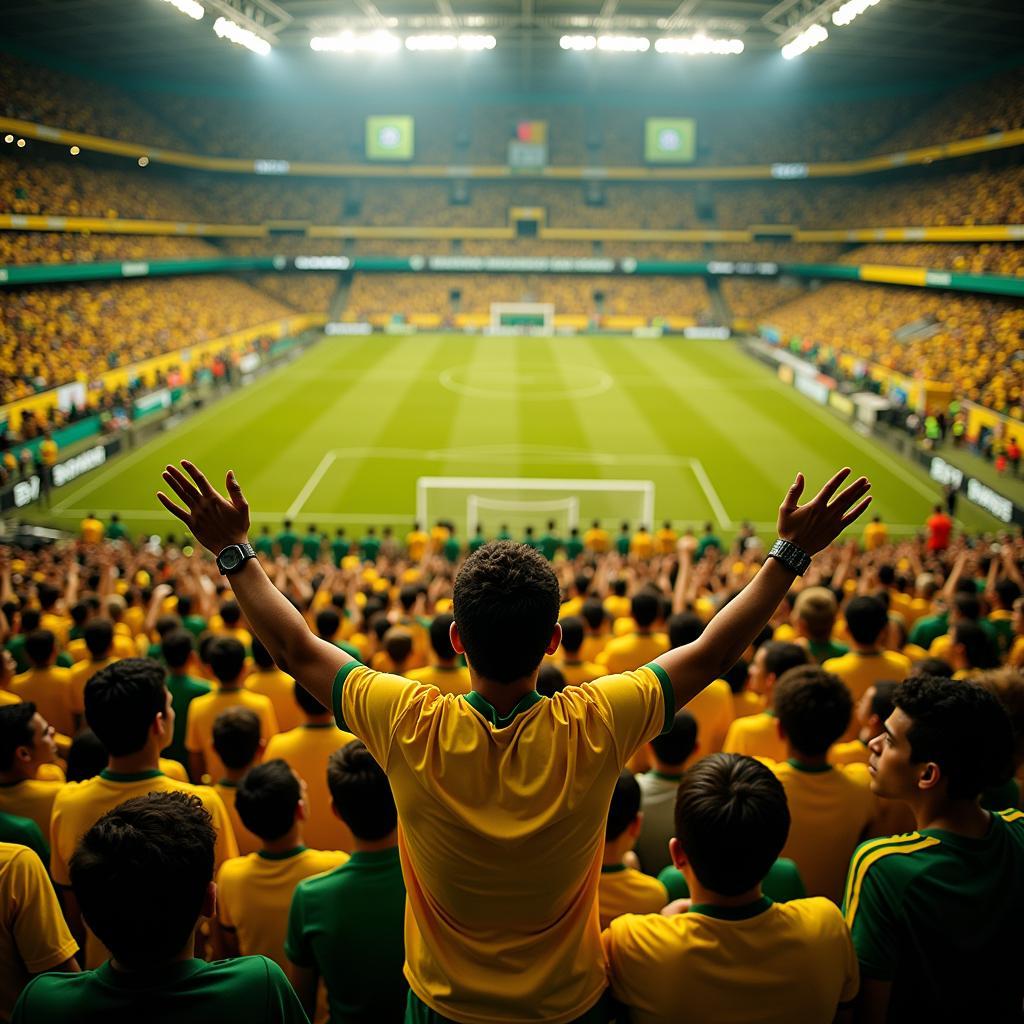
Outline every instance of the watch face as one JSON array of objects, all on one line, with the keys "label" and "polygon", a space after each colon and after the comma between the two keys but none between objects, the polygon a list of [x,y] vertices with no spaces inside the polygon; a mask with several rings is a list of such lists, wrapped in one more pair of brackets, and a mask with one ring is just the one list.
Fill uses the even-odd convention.
[{"label": "watch face", "polygon": [[238,567],[244,559],[240,548],[236,546],[232,546],[225,550],[221,555],[220,561],[223,568],[229,571]]}]

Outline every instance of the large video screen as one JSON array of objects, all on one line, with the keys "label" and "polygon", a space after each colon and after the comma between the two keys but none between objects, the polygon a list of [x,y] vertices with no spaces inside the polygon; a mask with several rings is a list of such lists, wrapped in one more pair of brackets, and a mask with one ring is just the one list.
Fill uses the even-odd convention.
[{"label": "large video screen", "polygon": [[690,163],[695,159],[696,147],[696,121],[690,118],[660,118],[645,119],[645,161],[649,163]]},{"label": "large video screen", "polygon": [[408,161],[414,157],[414,118],[408,115],[371,115],[366,118],[366,156],[368,160],[391,161]]}]

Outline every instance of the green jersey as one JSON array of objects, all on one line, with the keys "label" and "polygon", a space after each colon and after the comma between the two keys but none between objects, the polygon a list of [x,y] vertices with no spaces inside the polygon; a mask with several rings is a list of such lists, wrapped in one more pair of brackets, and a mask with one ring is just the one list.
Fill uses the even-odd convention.
[{"label": "green jersey", "polygon": [[187,729],[189,705],[195,698],[210,693],[211,687],[203,681],[190,676],[171,673],[167,678],[166,685],[170,695],[175,717],[171,742],[164,752],[165,756],[178,761],[185,766],[189,765],[185,741]]},{"label": "green jersey", "polygon": [[549,533],[542,536],[539,542],[539,548],[544,557],[551,561],[560,547],[562,547],[562,542],[560,538]]},{"label": "green jersey", "polygon": [[36,822],[31,819],[16,815],[0,812],[0,842],[17,844],[28,847],[37,854],[44,865],[49,865],[50,853],[48,844]]},{"label": "green jersey", "polygon": [[149,971],[125,973],[113,969],[109,960],[97,969],[76,974],[53,973],[37,976],[24,989],[14,1009],[12,1021],[24,1024],[40,1021],[74,1021],[78,1024],[108,1024],[113,1021],[144,1020],[149,1024],[223,1024],[227,1021],[244,1021],[248,1024],[308,1024],[307,1016],[281,968],[266,956],[247,956],[208,963],[198,959],[175,962]]},{"label": "green jersey", "polygon": [[948,632],[948,617],[946,613],[938,615],[924,617],[918,620],[911,629],[909,636],[909,642],[922,647],[927,650],[936,638]]},{"label": "green jersey", "polygon": [[332,1024],[403,1020],[408,987],[403,975],[404,955],[403,927],[406,896],[397,846],[377,852],[355,852],[341,867],[300,882],[294,892],[289,915],[285,950],[289,960],[300,967],[315,968],[326,984]]},{"label": "green jersey", "polygon": [[330,543],[330,547],[333,560],[336,567],[340,569],[342,560],[349,553],[349,543],[347,539],[343,538],[337,538]]},{"label": "green jersey", "polygon": [[623,533],[618,536],[615,541],[616,550],[620,555],[625,556],[629,555],[630,545],[630,538],[628,534]]},{"label": "green jersey", "polygon": [[306,534],[302,540],[302,549],[304,557],[313,562],[317,561],[320,556],[322,542],[323,538],[318,534]]},{"label": "green jersey", "polygon": [[578,536],[570,536],[564,544],[567,558],[571,561],[575,560],[584,550],[584,545]]},{"label": "green jersey", "polygon": [[540,546],[540,542],[534,535],[524,535],[521,543],[535,550],[539,550]]},{"label": "green jersey", "polygon": [[469,541],[467,546],[470,553],[472,553],[478,550],[488,542],[482,534],[475,534]]},{"label": "green jersey", "polygon": [[202,633],[206,631],[208,625],[206,619],[198,615],[191,614],[184,617],[182,621],[183,627],[195,637],[199,637]]},{"label": "green jersey", "polygon": [[509,541],[513,540],[513,536],[508,530],[503,528],[497,535],[496,539],[499,541]]},{"label": "green jersey", "polygon": [[295,545],[300,542],[299,536],[290,530],[285,530],[277,535],[276,542],[280,549],[282,554],[287,558],[291,558]]},{"label": "green jersey", "polygon": [[808,644],[809,650],[813,657],[819,664],[823,664],[827,660],[845,655],[849,652],[849,648],[845,645],[828,640],[823,642],[821,641],[810,640]]},{"label": "green jersey", "polygon": [[360,549],[361,558],[365,561],[375,562],[379,556],[381,545],[380,539],[374,535],[368,535],[361,540],[359,545]]},{"label": "green jersey", "polygon": [[253,546],[257,553],[265,555],[269,557],[273,554],[274,539],[267,533],[261,533],[253,542]]},{"label": "green jersey", "polygon": [[992,814],[988,832],[983,838],[971,838],[932,828],[861,843],[851,861],[843,907],[863,976],[892,982],[888,1019],[892,1021],[929,1020],[1009,1021],[1019,1019],[1024,993],[1024,973],[1020,969],[1020,929],[1024,911],[1024,811],[1006,810]]},{"label": "green jersey", "polygon": [[116,540],[124,538],[127,534],[125,527],[119,522],[113,522],[106,528],[106,538],[110,540]]},{"label": "green jersey", "polygon": [[[796,865],[792,860],[780,858],[775,861],[762,882],[763,893],[775,902],[786,902],[807,897],[805,887]],[[659,874],[658,879],[666,888],[670,901],[689,898],[690,892],[685,876],[674,866],[665,867]]]},{"label": "green jersey", "polygon": [[715,535],[706,533],[698,540],[695,552],[695,560],[699,561],[710,547],[721,551],[721,540]]},{"label": "green jersey", "polygon": [[452,563],[456,562],[460,556],[461,552],[461,542],[453,535],[449,535],[443,546],[443,552],[447,560]]}]

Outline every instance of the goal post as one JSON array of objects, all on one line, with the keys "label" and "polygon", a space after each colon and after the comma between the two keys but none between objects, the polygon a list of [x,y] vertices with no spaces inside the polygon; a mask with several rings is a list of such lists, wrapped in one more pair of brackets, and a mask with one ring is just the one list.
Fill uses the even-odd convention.
[{"label": "goal post", "polygon": [[553,304],[547,303],[513,302],[497,302],[490,305],[490,334],[516,334],[525,333],[550,334],[554,332],[554,322],[555,308]]},{"label": "goal post", "polygon": [[487,536],[495,536],[499,526],[506,526],[514,536],[521,536],[527,527],[533,527],[537,536],[545,532],[548,522],[554,522],[558,531],[566,533],[595,519],[611,525],[621,522],[652,527],[654,518],[655,486],[651,480],[572,479],[504,477],[422,477],[417,480],[416,516],[422,527],[440,520],[450,521],[470,536],[481,524]]}]

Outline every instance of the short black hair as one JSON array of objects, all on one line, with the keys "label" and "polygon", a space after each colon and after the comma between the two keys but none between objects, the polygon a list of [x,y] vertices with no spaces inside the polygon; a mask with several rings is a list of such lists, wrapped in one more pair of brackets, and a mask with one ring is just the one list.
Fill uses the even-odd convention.
[{"label": "short black hair", "polygon": [[397,825],[397,812],[392,792],[387,777],[361,740],[354,740],[329,755],[326,768],[328,785],[336,811],[357,839],[370,842],[382,839],[394,831]]},{"label": "short black hair", "polygon": [[109,756],[105,747],[92,730],[83,728],[72,741],[67,758],[66,778],[68,782],[79,782],[95,777],[107,766]]},{"label": "short black hair", "polygon": [[884,723],[892,713],[894,706],[892,698],[899,683],[892,681],[879,681],[874,684],[874,694],[870,703],[870,710],[872,715],[877,717]]},{"label": "short black hair", "polygon": [[975,621],[979,619],[981,614],[981,604],[976,592],[974,591],[968,593],[956,593],[954,597],[953,603],[958,615],[961,620],[966,620]]},{"label": "short black hair", "polygon": [[737,896],[761,882],[785,846],[790,826],[790,814],[784,788],[771,770],[753,758],[736,754],[716,753],[702,759],[685,773],[678,789],[675,808],[675,832],[695,875],[702,885],[716,893],[727,896]]},{"label": "short black hair", "polygon": [[145,745],[154,718],[165,711],[167,699],[164,670],[157,662],[143,657],[115,662],[94,675],[86,684],[84,692],[84,709],[86,721],[112,756],[121,756],[139,752]]},{"label": "short black hair", "polygon": [[935,657],[928,657],[915,662],[912,667],[911,676],[931,676],[951,678],[954,670],[946,660]]},{"label": "short black hair", "polygon": [[223,621],[226,625],[233,627],[239,623],[241,618],[241,609],[236,600],[224,600],[220,606],[220,614]]},{"label": "short black hair", "polygon": [[680,766],[689,758],[696,746],[698,731],[698,723],[692,714],[683,709],[675,713],[672,725],[669,730],[651,740],[651,745],[658,759],[667,765]]},{"label": "short black hair", "polygon": [[603,603],[600,598],[592,597],[584,600],[581,611],[582,617],[592,630],[597,630],[603,625],[607,616]]},{"label": "short black hair", "polygon": [[283,837],[294,825],[296,809],[301,797],[301,785],[294,772],[283,759],[278,758],[255,766],[244,776],[237,789],[235,801],[235,808],[242,822],[249,831],[263,840],[272,841]]},{"label": "short black hair", "polygon": [[393,626],[388,630],[383,639],[383,648],[396,667],[404,667],[406,662],[413,653],[413,638],[410,632],[401,626]]},{"label": "short black hair", "polygon": [[60,595],[60,589],[49,583],[44,582],[39,584],[37,591],[37,596],[43,610],[47,611],[53,607]]},{"label": "short black hair", "polygon": [[104,657],[109,653],[114,637],[113,624],[109,619],[97,618],[91,621],[84,627],[83,636],[86,646],[93,659],[98,660]]},{"label": "short black hair", "polygon": [[797,644],[783,641],[770,641],[762,645],[765,651],[763,665],[766,673],[774,675],[777,679],[791,669],[808,664],[810,660],[809,654],[805,648]]},{"label": "short black hair", "polygon": [[907,736],[915,763],[935,762],[947,781],[947,795],[954,799],[973,799],[985,790],[1001,785],[1013,774],[1014,737],[1010,719],[1000,701],[985,688],[967,680],[955,680],[926,676],[917,676],[906,680],[897,687],[893,695],[893,704],[912,721]]},{"label": "short black hair", "polygon": [[558,665],[546,659],[541,665],[538,674],[536,689],[543,696],[551,697],[563,690],[566,685],[566,679]]},{"label": "short black hair", "polygon": [[177,615],[183,618],[191,614],[192,608],[192,598],[188,595],[179,595],[177,598],[176,609]]},{"label": "short black hair", "polygon": [[35,704],[29,701],[10,705],[0,706],[0,771],[10,771],[13,767],[16,750],[23,746],[32,746],[34,738],[31,722],[37,710]]},{"label": "short black hair", "polygon": [[966,620],[960,620],[952,627],[953,639],[953,645],[963,645],[965,655],[971,668],[988,669],[996,667],[998,663],[998,656],[994,645],[986,632],[977,622]]},{"label": "short black hair", "polygon": [[584,638],[584,622],[579,616],[568,616],[560,620],[562,629],[562,636],[561,645],[566,652],[576,654],[582,645]]},{"label": "short black hair", "polygon": [[749,667],[747,662],[741,658],[721,674],[721,678],[728,683],[730,689],[733,694],[739,694],[743,692],[749,675]]},{"label": "short black hair", "polygon": [[680,612],[671,615],[668,621],[668,632],[670,645],[674,648],[686,645],[693,642],[700,637],[704,629],[704,623],[698,615],[690,612]]},{"label": "short black hair", "polygon": [[161,650],[165,663],[172,669],[180,669],[185,666],[194,649],[194,641],[191,633],[183,629],[176,629],[162,637]]},{"label": "short black hair", "polygon": [[88,618],[90,611],[89,605],[84,601],[78,601],[70,608],[70,615],[75,626],[83,626]]},{"label": "short black hair", "polygon": [[1021,596],[1021,588],[1013,579],[1003,578],[996,582],[994,589],[1002,607],[1005,609],[1010,609],[1015,601]]},{"label": "short black hair", "polygon": [[316,629],[319,636],[323,639],[331,641],[337,633],[341,623],[341,618],[337,610],[332,607],[326,607],[317,613],[315,620]]},{"label": "short black hair", "polygon": [[661,610],[660,602],[657,595],[648,591],[640,591],[631,598],[631,615],[639,628],[645,628],[651,626],[657,618]]},{"label": "short black hair", "polygon": [[41,620],[41,612],[37,609],[23,609],[20,614],[20,624],[22,633],[27,635],[39,628],[39,624]]},{"label": "short black hair", "polygon": [[212,730],[212,739],[214,748],[219,758],[228,769],[241,770],[252,763],[259,748],[261,733],[259,717],[250,709],[239,706],[234,706],[226,709],[216,716]]},{"label": "short black hair", "polygon": [[456,576],[453,595],[453,613],[468,660],[480,676],[498,683],[509,683],[529,675],[537,669],[552,638],[560,605],[560,590],[557,576],[544,556],[528,546],[508,541],[486,543],[467,558]]},{"label": "short black hair", "polygon": [[450,661],[456,657],[456,653],[451,644],[450,635],[450,627],[454,620],[454,616],[449,613],[441,613],[436,616],[431,623],[429,630],[429,637],[431,645],[438,659],[442,661]]},{"label": "short black hair", "polygon": [[328,709],[307,689],[299,683],[295,681],[294,688],[294,693],[295,699],[301,710],[310,716],[316,716],[323,715]]},{"label": "short black hair", "polygon": [[817,756],[825,753],[831,745],[839,739],[848,728],[853,708],[853,703],[849,690],[839,678],[816,665],[803,665],[786,671],[776,684],[773,695],[773,710],[787,738],[796,752],[810,756]]},{"label": "short black hair", "polygon": [[619,775],[612,793],[606,825],[606,841],[610,842],[616,839],[633,823],[641,809],[641,792],[638,782],[631,772],[623,770]]},{"label": "short black hair", "polygon": [[34,666],[41,667],[48,663],[55,650],[55,636],[52,631],[45,629],[37,629],[27,635],[25,642],[25,652],[29,660]]},{"label": "short black hair", "polygon": [[877,597],[863,595],[852,598],[846,606],[844,614],[848,630],[854,641],[863,645],[872,645],[876,642],[888,624],[888,614],[886,605]]},{"label": "short black hair", "polygon": [[268,670],[274,667],[274,661],[266,647],[258,637],[253,634],[251,645],[251,652],[254,663],[262,670]]},{"label": "short black hair", "polygon": [[210,646],[208,652],[209,664],[216,678],[222,683],[232,683],[240,676],[245,664],[245,647],[241,642],[233,637],[218,636]]},{"label": "short black hair", "polygon": [[103,815],[83,836],[69,863],[70,880],[85,921],[118,961],[135,968],[157,965],[175,956],[189,939],[200,916],[206,891],[213,877],[216,834],[210,816],[197,796],[178,791],[157,793],[131,799]]},{"label": "short black hair", "polygon": [[421,593],[421,587],[417,584],[406,584],[401,587],[399,593],[399,601],[404,611],[409,612],[415,605]]}]

